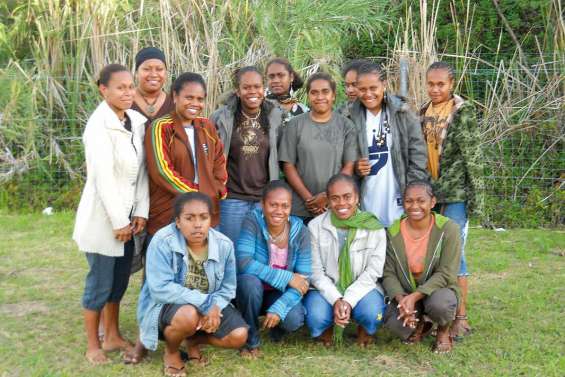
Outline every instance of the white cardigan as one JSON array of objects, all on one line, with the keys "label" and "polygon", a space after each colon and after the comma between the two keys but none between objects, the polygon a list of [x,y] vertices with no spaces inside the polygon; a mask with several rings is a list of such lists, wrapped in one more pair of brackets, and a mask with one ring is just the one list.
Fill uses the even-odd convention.
[{"label": "white cardigan", "polygon": [[311,281],[314,288],[318,289],[323,297],[333,306],[336,300],[342,297],[354,308],[361,299],[373,289],[377,289],[383,294],[383,290],[377,279],[382,276],[386,253],[386,233],[384,229],[374,230],[358,229],[350,247],[350,258],[354,281],[346,290],[343,295],[339,291],[335,285],[339,278],[338,260],[340,251],[337,230],[331,223],[330,210],[312,220],[308,226],[310,232],[312,249],[312,270]]},{"label": "white cardigan", "polygon": [[126,131],[116,114],[104,100],[92,114],[87,122],[83,136],[87,173],[87,178],[77,211],[73,238],[81,251],[111,256],[124,256],[124,243],[117,240],[112,231],[130,225],[130,215],[144,218],[148,218],[149,200],[148,178],[145,165],[144,142],[145,124],[146,118],[134,110],[125,110],[131,122],[132,132]]}]

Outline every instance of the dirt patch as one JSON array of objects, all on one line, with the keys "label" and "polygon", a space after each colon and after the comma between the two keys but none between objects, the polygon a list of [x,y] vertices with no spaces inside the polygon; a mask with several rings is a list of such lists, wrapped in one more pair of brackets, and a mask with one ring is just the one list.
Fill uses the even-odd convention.
[{"label": "dirt patch", "polygon": [[29,301],[25,302],[10,304],[0,304],[0,315],[7,315],[15,317],[23,317],[31,314],[35,314],[39,313],[43,314],[49,312],[49,308],[46,304],[39,301]]}]

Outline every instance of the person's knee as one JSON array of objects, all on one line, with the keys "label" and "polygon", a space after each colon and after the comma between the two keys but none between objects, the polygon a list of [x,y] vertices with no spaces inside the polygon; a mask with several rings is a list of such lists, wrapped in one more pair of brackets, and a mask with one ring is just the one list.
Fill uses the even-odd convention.
[{"label": "person's knee", "polygon": [[433,292],[427,299],[424,304],[426,313],[432,321],[437,323],[440,325],[445,325],[453,320],[457,306],[457,300],[454,292],[446,287]]},{"label": "person's knee", "polygon": [[264,289],[261,280],[257,277],[253,275],[247,274],[242,274],[237,277],[237,292],[238,298],[245,298],[245,300],[258,300],[262,299]]},{"label": "person's knee", "polygon": [[200,317],[195,307],[191,305],[184,305],[180,307],[174,315],[170,325],[174,330],[183,332],[190,333],[195,331],[198,325]]},{"label": "person's knee", "polygon": [[281,324],[281,328],[288,332],[293,332],[301,328],[304,324],[305,313],[304,308],[301,304],[297,304],[287,315],[284,320]]},{"label": "person's knee", "polygon": [[317,295],[309,297],[304,303],[305,309],[305,321],[313,337],[317,337],[333,323],[333,311],[331,306],[318,292],[313,292],[308,295]]},{"label": "person's knee", "polygon": [[239,348],[243,347],[246,343],[248,336],[248,329],[245,327],[240,327],[233,330],[225,337],[221,340],[224,342],[226,348]]}]

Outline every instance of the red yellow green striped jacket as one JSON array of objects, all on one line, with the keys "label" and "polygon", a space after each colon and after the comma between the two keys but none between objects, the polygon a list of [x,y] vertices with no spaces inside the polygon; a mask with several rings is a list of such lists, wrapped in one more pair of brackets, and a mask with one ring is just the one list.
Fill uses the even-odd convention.
[{"label": "red yellow green striped jacket", "polygon": [[213,124],[203,117],[192,121],[195,132],[196,168],[198,172],[198,183],[195,183],[195,164],[192,157],[191,148],[186,131],[174,113],[155,120],[145,133],[145,147],[147,162],[147,167],[150,180],[150,205],[147,229],[149,234],[153,234],[162,227],[170,223],[173,216],[173,203],[176,196],[181,193],[195,191],[199,191],[208,195],[213,201],[212,226],[219,224],[219,200],[224,199],[227,194],[226,184],[227,180],[226,160],[223,151],[223,145]]}]

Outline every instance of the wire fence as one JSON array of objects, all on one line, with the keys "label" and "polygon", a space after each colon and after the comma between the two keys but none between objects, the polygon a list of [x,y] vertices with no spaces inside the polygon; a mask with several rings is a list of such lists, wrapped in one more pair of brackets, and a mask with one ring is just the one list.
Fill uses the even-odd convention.
[{"label": "wire fence", "polygon": [[[518,128],[492,141],[487,133],[483,133],[484,176],[486,181],[485,194],[488,212],[493,219],[500,219],[500,223],[511,224],[513,220],[507,216],[521,216],[520,211],[530,207],[534,216],[537,211],[553,211],[541,225],[561,226],[565,223],[559,207],[565,197],[563,188],[565,184],[565,156],[562,109],[553,112],[554,119],[528,120],[528,127]],[[40,209],[50,206],[57,208],[76,208],[85,175],[85,168],[81,138],[86,119],[62,117],[47,119],[38,116],[30,118],[9,118],[9,122],[33,123],[35,132],[26,137],[39,138],[41,142],[25,155],[13,156],[9,149],[0,152],[0,208],[21,209]],[[493,76],[493,69],[467,72],[475,98],[482,98],[488,78]],[[0,113],[0,132],[5,132],[10,126],[7,121],[3,121]],[[483,128],[490,126],[481,122]],[[514,213],[508,208],[515,208]]]}]

